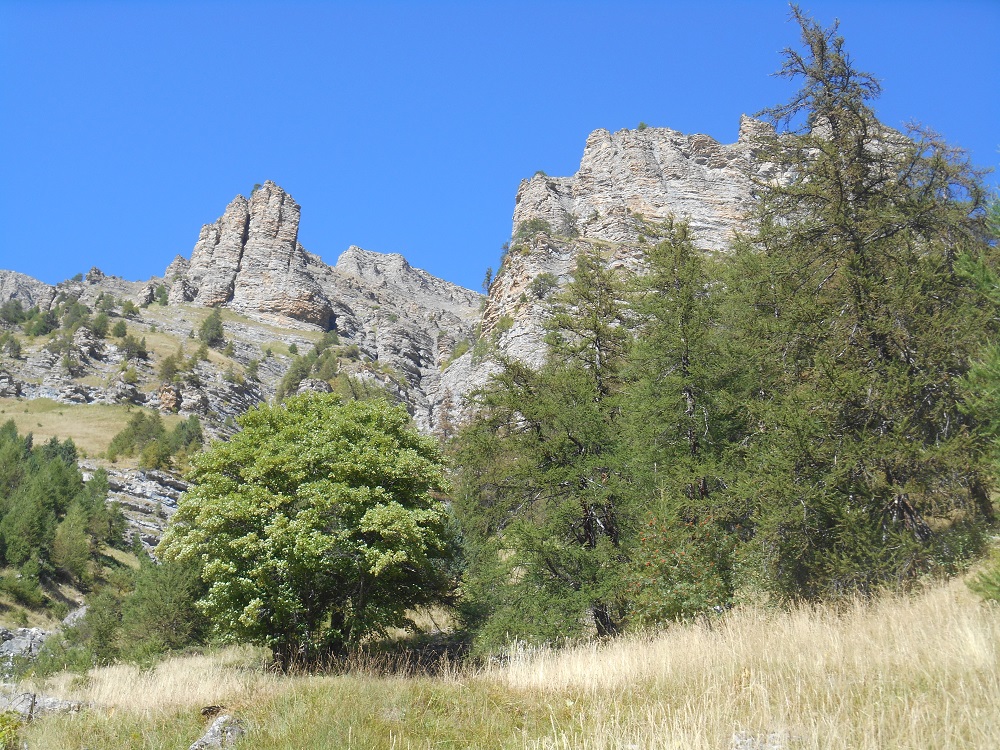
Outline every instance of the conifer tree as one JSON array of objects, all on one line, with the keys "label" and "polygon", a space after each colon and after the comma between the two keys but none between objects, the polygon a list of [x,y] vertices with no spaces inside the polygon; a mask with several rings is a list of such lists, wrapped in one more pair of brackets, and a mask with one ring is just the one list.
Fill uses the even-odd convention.
[{"label": "conifer tree", "polygon": [[644,531],[635,541],[633,589],[635,618],[648,621],[685,617],[729,601],[733,589],[731,552],[733,532],[739,527],[743,511],[725,491],[735,473],[730,447],[742,430],[742,410],[728,396],[740,374],[739,364],[723,350],[724,340],[718,328],[718,290],[713,288],[708,270],[711,261],[693,245],[686,223],[670,221],[659,232],[665,239],[645,252],[646,273],[637,280],[633,304],[637,333],[628,361],[622,423],[623,459],[637,506],[646,507]]},{"label": "conifer tree", "polygon": [[618,463],[618,428],[622,369],[629,340],[625,302],[626,290],[617,272],[609,269],[596,251],[580,254],[573,280],[557,298],[548,326],[548,361],[537,371],[514,359],[499,358],[500,372],[473,397],[479,411],[459,439],[460,489],[456,503],[470,544],[471,570],[466,592],[483,606],[480,625],[486,639],[559,637],[577,632],[588,618],[601,636],[617,632],[626,613],[622,590],[626,567],[622,543],[634,515],[626,505]]},{"label": "conifer tree", "polygon": [[767,580],[783,595],[812,597],[843,591],[865,591],[916,572],[933,553],[936,531],[957,520],[991,517],[984,446],[975,433],[975,415],[964,408],[959,379],[994,327],[995,310],[957,270],[957,259],[988,252],[983,236],[983,192],[980,178],[962,154],[925,129],[896,132],[879,123],[870,105],[880,92],[876,79],[854,67],[836,27],[824,30],[794,7],[805,49],[787,50],[781,74],[802,84],[790,102],[765,112],[779,132],[763,145],[763,159],[777,164],[783,177],[758,183],[759,201],[753,216],[754,230],[737,254],[730,282],[735,304],[730,324],[747,346],[744,362],[760,381],[749,395],[755,428],[749,433],[742,493],[754,503],[759,548]]}]

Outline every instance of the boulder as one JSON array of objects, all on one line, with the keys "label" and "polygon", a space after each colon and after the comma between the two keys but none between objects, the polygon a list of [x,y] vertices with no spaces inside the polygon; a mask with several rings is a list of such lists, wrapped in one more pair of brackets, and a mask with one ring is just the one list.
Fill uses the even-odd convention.
[{"label": "boulder", "polygon": [[210,748],[219,748],[230,747],[236,744],[238,740],[246,734],[246,729],[242,721],[229,714],[221,714],[216,718],[202,737],[190,745],[189,750],[206,750]]}]

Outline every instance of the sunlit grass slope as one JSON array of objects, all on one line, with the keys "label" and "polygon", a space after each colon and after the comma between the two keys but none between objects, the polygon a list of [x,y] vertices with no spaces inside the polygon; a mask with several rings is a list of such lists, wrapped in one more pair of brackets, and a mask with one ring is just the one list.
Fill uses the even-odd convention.
[{"label": "sunlit grass slope", "polygon": [[[105,451],[112,438],[127,424],[131,412],[138,408],[124,405],[84,404],[66,404],[43,398],[30,400],[2,398],[0,402],[0,425],[12,418],[21,434],[33,433],[36,443],[43,442],[53,437],[63,440],[71,438],[79,450],[91,457]],[[169,430],[181,419],[174,415],[164,415],[164,423]]]},{"label": "sunlit grass slope", "polygon": [[888,597],[872,605],[806,608],[783,614],[749,608],[733,612],[718,622],[674,627],[665,632],[566,649],[514,653],[509,660],[478,668],[452,667],[437,676],[386,676],[370,669],[343,676],[283,677],[263,669],[263,652],[246,649],[172,659],[151,671],[122,666],[95,670],[86,678],[57,677],[46,690],[94,705],[79,715],[44,718],[26,729],[31,749],[187,747],[208,723],[199,713],[204,705],[224,705],[244,719],[250,731],[242,746],[258,749],[349,748],[872,748],[1000,748],[1000,609],[980,604],[959,580],[912,597]]}]

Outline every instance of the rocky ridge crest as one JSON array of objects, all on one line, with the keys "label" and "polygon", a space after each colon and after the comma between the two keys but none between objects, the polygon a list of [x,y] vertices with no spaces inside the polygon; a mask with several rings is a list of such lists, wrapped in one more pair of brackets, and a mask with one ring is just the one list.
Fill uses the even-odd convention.
[{"label": "rocky ridge crest", "polygon": [[651,127],[614,132],[595,130],[587,139],[579,170],[571,177],[553,177],[540,173],[522,181],[516,195],[510,246],[490,287],[482,323],[483,334],[492,337],[500,351],[537,365],[544,359],[543,328],[553,281],[560,285],[569,280],[578,254],[586,249],[597,249],[609,264],[642,272],[643,247],[658,241],[657,226],[672,218],[689,222],[695,244],[707,252],[726,252],[753,199],[752,177],[773,178],[774,167],[760,159],[759,143],[775,131],[767,124],[742,115],[737,142],[723,145],[704,134],[686,135],[675,130]]}]

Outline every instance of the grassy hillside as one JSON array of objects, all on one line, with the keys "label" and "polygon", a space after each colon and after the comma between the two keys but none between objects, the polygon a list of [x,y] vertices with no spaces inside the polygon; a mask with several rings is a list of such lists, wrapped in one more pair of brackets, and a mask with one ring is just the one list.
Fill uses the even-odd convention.
[{"label": "grassy hillside", "polygon": [[[82,455],[95,456],[105,451],[112,438],[127,424],[130,416],[138,407],[122,405],[92,404],[64,404],[45,398],[29,400],[8,398],[0,398],[0,424],[12,418],[21,434],[32,433],[36,442],[40,443],[55,437],[61,440],[72,439]],[[163,415],[166,428],[172,428],[182,419],[175,415]]]},{"label": "grassy hillside", "polygon": [[390,676],[368,664],[347,675],[283,677],[264,669],[265,653],[244,648],[172,659],[151,670],[121,665],[93,671],[86,678],[58,676],[41,687],[48,692],[89,703],[94,707],[78,715],[47,717],[27,727],[23,736],[34,750],[186,747],[206,726],[199,709],[221,703],[242,718],[250,729],[241,746],[264,750],[319,748],[853,748],[992,748],[1000,745],[1000,609],[979,603],[958,580],[910,597],[888,597],[872,605],[818,606],[781,614],[753,608],[737,609],[717,622],[673,627],[665,632],[566,649],[516,653],[506,663],[477,668],[448,666],[437,676]]}]

